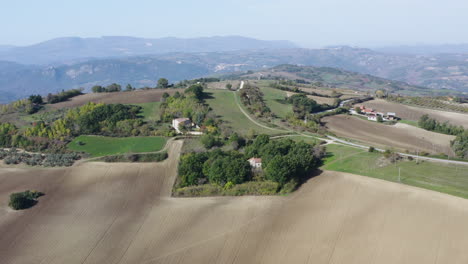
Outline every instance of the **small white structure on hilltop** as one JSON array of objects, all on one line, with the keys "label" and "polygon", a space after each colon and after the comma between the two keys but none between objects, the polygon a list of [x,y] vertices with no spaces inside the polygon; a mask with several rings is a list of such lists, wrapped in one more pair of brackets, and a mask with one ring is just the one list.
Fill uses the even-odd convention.
[{"label": "small white structure on hilltop", "polygon": [[190,119],[188,118],[177,118],[172,120],[172,126],[176,131],[177,133],[181,133],[180,129],[179,129],[181,125],[187,127],[185,128],[190,128],[192,125],[192,123]]},{"label": "small white structure on hilltop", "polygon": [[261,158],[257,158],[253,157],[248,160],[248,161],[250,165],[253,169],[260,169],[262,166],[262,160]]}]

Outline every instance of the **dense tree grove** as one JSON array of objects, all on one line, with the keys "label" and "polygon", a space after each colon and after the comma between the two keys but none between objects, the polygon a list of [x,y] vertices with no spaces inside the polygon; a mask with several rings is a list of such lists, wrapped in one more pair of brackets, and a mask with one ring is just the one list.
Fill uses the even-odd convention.
[{"label": "dense tree grove", "polygon": [[324,108],[314,100],[307,97],[306,95],[302,94],[295,94],[291,96],[286,98],[286,102],[291,103],[293,106],[293,111],[295,115],[298,119],[302,119],[307,115],[311,113],[320,111]]},{"label": "dense tree grove", "polygon": [[209,109],[202,101],[203,95],[203,88],[199,85],[193,85],[186,89],[183,95],[177,92],[172,96],[166,96],[163,102],[160,107],[161,111],[161,120],[165,122],[170,122],[173,118],[185,117],[190,118],[192,122],[198,125],[201,125],[205,119]]},{"label": "dense tree grove", "polygon": [[458,135],[464,132],[464,128],[462,126],[458,126],[452,125],[447,122],[442,123],[432,118],[431,118],[426,114],[422,116],[421,117],[418,122],[419,127],[420,127],[427,130],[445,134],[452,135]]},{"label": "dense tree grove", "polygon": [[29,208],[33,206],[37,203],[37,199],[45,194],[41,192],[27,190],[27,191],[15,193],[12,193],[10,196],[9,206],[13,209],[16,210],[20,210]]},{"label": "dense tree grove", "polygon": [[73,89],[65,91],[55,94],[48,94],[47,97],[47,101],[50,105],[51,104],[62,102],[67,100],[71,98],[82,94],[83,90],[82,88],[78,89]]},{"label": "dense tree grove", "polygon": [[250,112],[260,117],[270,117],[273,115],[271,111],[264,101],[263,98],[263,94],[258,87],[252,85],[248,83],[246,83],[243,88],[240,92],[240,97],[244,105],[248,108]]},{"label": "dense tree grove", "polygon": [[251,170],[248,162],[243,155],[235,151],[227,152],[217,150],[212,152],[192,153],[184,155],[181,158],[179,169],[180,180],[179,187],[183,187],[208,183],[215,184],[223,186],[229,182],[233,184],[239,184],[251,179]]},{"label": "dense tree grove", "polygon": [[[297,142],[288,139],[276,140],[270,140],[269,135],[260,135],[245,148],[245,153],[234,151],[224,152],[218,149],[210,152],[192,153],[185,154],[181,158],[179,168],[179,187],[184,187],[209,183],[220,186],[233,185],[241,184],[250,181],[265,181],[276,182],[280,188],[287,184],[295,186],[307,178],[311,171],[319,165],[320,161],[324,154],[324,149],[319,146],[313,146],[303,142]],[[247,160],[252,157],[262,158],[262,163],[263,171],[253,171]],[[259,172],[262,176],[256,179],[252,176]]]},{"label": "dense tree grove", "polygon": [[[33,127],[29,128],[25,131],[25,136],[32,137],[45,137],[51,139],[55,139],[64,140],[72,136],[83,134],[111,134],[120,128],[117,127],[118,122],[131,119],[136,119],[141,107],[137,106],[131,106],[120,104],[101,104],[89,103],[78,108],[69,110],[66,114],[64,118],[56,120],[51,124],[46,124],[43,122],[36,123]],[[125,123],[119,123],[122,125],[129,123]]]}]

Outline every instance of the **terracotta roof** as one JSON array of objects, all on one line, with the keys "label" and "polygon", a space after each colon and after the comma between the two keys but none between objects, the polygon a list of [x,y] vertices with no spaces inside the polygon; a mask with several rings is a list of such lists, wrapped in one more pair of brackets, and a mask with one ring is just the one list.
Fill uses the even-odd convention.
[{"label": "terracotta roof", "polygon": [[261,163],[262,161],[262,159],[260,158],[253,158],[255,157],[251,158],[250,157],[249,161],[252,161],[256,163]]}]

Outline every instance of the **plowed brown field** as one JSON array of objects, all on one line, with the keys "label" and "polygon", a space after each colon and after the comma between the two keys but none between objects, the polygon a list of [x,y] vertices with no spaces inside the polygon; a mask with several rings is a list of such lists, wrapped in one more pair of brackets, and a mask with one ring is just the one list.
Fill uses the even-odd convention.
[{"label": "plowed brown field", "polygon": [[[361,264],[366,263],[468,263],[468,228],[468,201],[459,198],[420,189],[359,176],[334,172],[325,172],[304,184],[299,191],[286,197],[223,197],[201,198],[171,198],[169,193],[176,171],[177,155],[182,143],[177,141],[170,147],[170,159],[158,164],[120,164],[86,163],[67,169],[1,169],[0,174],[0,262],[5,264],[48,263],[70,264],[79,263],[139,263],[331,263]],[[9,192],[27,189],[41,189],[47,193],[34,208],[14,213],[5,206]]]},{"label": "plowed brown field", "polygon": [[162,95],[166,92],[172,95],[177,91],[182,92],[184,89],[151,89],[149,90],[140,90],[128,92],[99,93],[90,93],[78,96],[72,98],[68,101],[58,103],[50,105],[51,107],[56,109],[65,108],[77,107],[85,104],[89,102],[110,104],[115,103],[127,104],[136,103],[141,103],[156,102],[160,101]]},{"label": "plowed brown field", "polygon": [[447,121],[452,124],[456,125],[460,125],[468,129],[468,114],[436,110],[414,107],[387,101],[380,99],[373,100],[363,103],[366,107],[373,108],[380,112],[395,112],[397,116],[403,119],[412,120],[417,121],[422,115],[427,114],[431,117],[441,122]]},{"label": "plowed brown field", "polygon": [[434,154],[444,153],[453,156],[454,154],[450,146],[450,141],[456,137],[433,132],[405,124],[399,123],[395,125],[387,125],[361,119],[357,117],[342,115],[325,117],[323,121],[328,129],[336,135],[361,141],[374,146],[385,148],[389,146],[403,151],[407,150],[412,152],[423,151]]}]

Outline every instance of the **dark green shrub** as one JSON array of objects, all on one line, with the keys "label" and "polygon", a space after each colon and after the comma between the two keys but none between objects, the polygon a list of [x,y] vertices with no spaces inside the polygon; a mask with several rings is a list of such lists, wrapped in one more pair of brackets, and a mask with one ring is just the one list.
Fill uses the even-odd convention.
[{"label": "dark green shrub", "polygon": [[27,191],[15,193],[11,194],[10,197],[9,205],[12,209],[16,210],[20,210],[29,208],[33,206],[37,203],[37,200],[39,197],[44,195],[44,193],[36,191],[32,191],[28,190]]}]

